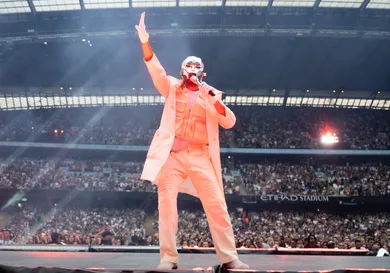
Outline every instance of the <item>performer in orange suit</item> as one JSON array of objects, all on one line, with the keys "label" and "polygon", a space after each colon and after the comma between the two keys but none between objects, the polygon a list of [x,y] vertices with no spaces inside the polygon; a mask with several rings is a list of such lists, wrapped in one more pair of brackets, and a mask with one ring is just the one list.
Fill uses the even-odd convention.
[{"label": "performer in orange suit", "polygon": [[178,225],[177,202],[178,191],[183,192],[200,198],[206,214],[216,251],[221,264],[225,264],[230,269],[246,269],[250,267],[238,259],[232,227],[226,204],[222,182],[222,175],[221,171],[218,124],[227,129],[234,127],[236,119],[234,113],[221,101],[222,93],[214,88],[201,81],[203,74],[203,64],[200,58],[192,56],[186,58],[182,63],[181,72],[182,79],[178,79],[168,76],[152,50],[144,23],[145,13],[143,13],[139,23],[136,27],[141,43],[146,65],[156,88],[166,99],[159,129],[156,131],[149,150],[141,178],[155,183],[158,187],[159,231],[160,249],[160,264],[157,269],[177,269],[178,253],[176,247],[176,236]]}]

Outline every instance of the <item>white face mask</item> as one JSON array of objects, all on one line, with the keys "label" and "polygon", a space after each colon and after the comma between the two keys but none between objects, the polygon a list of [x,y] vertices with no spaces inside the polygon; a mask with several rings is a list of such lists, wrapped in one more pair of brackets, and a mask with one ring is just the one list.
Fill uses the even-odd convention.
[{"label": "white face mask", "polygon": [[187,79],[189,79],[193,75],[195,76],[200,80],[202,77],[204,66],[204,65],[202,61],[199,57],[192,56],[188,56],[182,63],[181,68],[181,75]]}]

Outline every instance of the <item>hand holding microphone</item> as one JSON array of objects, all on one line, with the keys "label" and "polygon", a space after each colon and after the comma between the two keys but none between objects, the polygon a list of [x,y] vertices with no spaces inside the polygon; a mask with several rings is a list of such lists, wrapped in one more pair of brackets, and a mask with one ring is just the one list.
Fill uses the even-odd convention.
[{"label": "hand holding microphone", "polygon": [[213,88],[204,82],[199,81],[199,79],[194,75],[193,74],[190,78],[190,79],[193,83],[197,84],[201,92],[201,96],[205,98],[209,97],[207,96],[209,95],[213,97],[215,97],[215,94],[212,89],[214,89]]}]

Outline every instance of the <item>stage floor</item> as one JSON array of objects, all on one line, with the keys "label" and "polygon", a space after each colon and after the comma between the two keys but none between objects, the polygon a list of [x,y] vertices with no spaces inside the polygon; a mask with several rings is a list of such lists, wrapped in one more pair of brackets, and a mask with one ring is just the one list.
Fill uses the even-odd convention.
[{"label": "stage floor", "polygon": [[[83,269],[87,268],[126,269],[126,268],[139,269],[155,268],[159,260],[159,254],[155,253],[87,253],[65,252],[30,252],[0,251],[0,264],[9,266],[48,267],[77,268]],[[245,255],[240,255],[240,259],[244,262],[250,265],[252,269],[261,270],[286,270],[290,271],[307,270],[329,270],[350,268],[377,269],[390,269],[390,257],[328,256],[279,255],[261,255],[247,254]],[[189,269],[199,267],[205,268],[219,264],[215,254],[180,254],[179,268]]]}]

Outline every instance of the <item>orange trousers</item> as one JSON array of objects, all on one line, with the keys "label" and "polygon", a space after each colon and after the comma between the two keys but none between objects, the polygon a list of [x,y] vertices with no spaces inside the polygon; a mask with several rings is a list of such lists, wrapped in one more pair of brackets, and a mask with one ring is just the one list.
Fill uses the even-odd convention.
[{"label": "orange trousers", "polygon": [[201,201],[206,214],[213,241],[221,265],[238,259],[232,227],[228,212],[225,198],[219,186],[209,153],[207,145],[189,145],[188,149],[178,152],[171,152],[166,162],[161,171],[161,176],[158,185],[159,232],[160,250],[160,256],[161,262],[168,261],[174,263],[178,263],[178,253],[176,247],[176,237],[178,226],[177,197],[180,185],[186,180],[189,175]]}]

